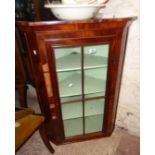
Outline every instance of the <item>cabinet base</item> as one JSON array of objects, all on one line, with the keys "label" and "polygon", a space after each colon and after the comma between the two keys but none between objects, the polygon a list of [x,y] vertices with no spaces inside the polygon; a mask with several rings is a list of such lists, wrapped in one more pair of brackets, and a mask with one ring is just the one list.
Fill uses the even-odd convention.
[{"label": "cabinet base", "polygon": [[100,132],[95,132],[97,133],[93,133],[82,135],[76,136],[67,138],[61,141],[56,139],[54,139],[51,137],[49,137],[49,140],[55,144],[58,145],[62,145],[76,142],[80,142],[90,140],[101,138],[106,137],[112,136],[110,135],[113,133],[107,134]]}]

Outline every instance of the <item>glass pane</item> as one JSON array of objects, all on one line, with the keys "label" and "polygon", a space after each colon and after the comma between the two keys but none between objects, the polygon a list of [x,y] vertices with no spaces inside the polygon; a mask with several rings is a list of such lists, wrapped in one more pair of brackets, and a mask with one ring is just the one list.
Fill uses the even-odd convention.
[{"label": "glass pane", "polygon": [[65,120],[63,121],[64,127],[65,137],[75,136],[78,135],[82,135],[83,133],[83,118],[77,118],[75,119],[71,119]]},{"label": "glass pane", "polygon": [[61,71],[77,70],[81,69],[81,47],[66,47],[62,48],[55,48],[54,51],[56,63],[56,67],[58,72]]},{"label": "glass pane", "polygon": [[74,103],[70,103],[66,104],[68,103],[62,104],[61,103],[61,108],[63,120],[75,118],[80,117],[82,117],[82,102],[78,102]]},{"label": "glass pane", "polygon": [[99,99],[97,100],[85,101],[85,133],[89,133],[94,132],[102,131],[103,125],[104,108],[104,99]]},{"label": "glass pane", "polygon": [[83,102],[85,103],[85,116],[96,115],[103,114],[104,112],[104,99],[100,99],[96,100],[92,100]]},{"label": "glass pane", "polygon": [[85,133],[89,133],[102,131],[103,123],[103,115],[101,114],[102,115],[97,115],[89,116],[85,117]]},{"label": "glass pane", "polygon": [[69,103],[61,104],[62,117],[63,119],[64,129],[65,137],[74,136],[83,134],[83,112],[82,108],[83,108],[82,102],[77,102],[75,103]]},{"label": "glass pane", "polygon": [[87,94],[97,93],[102,92],[103,94],[104,95],[105,95],[106,83],[107,72],[107,68],[99,68],[97,69],[89,69],[84,71],[84,93]]},{"label": "glass pane", "polygon": [[84,49],[84,67],[85,69],[88,68],[86,69],[90,68],[105,67],[107,66],[108,57],[109,49],[109,45],[107,44],[103,44],[105,45],[101,45],[85,46]]},{"label": "glass pane", "polygon": [[71,96],[81,95],[82,93],[81,82],[82,84],[81,79],[81,71],[72,71],[70,72],[63,72],[57,73],[59,88],[60,97],[64,97]]}]

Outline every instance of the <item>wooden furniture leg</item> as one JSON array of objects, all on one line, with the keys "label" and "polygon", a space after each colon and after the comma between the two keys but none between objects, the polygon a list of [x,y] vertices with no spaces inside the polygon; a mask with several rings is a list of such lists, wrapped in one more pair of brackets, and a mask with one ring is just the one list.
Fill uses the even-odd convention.
[{"label": "wooden furniture leg", "polygon": [[20,85],[16,86],[18,92],[19,98],[19,103],[21,107],[23,107],[27,108],[28,107],[27,104],[27,86],[25,85]]},{"label": "wooden furniture leg", "polygon": [[46,146],[52,154],[55,152],[49,141],[49,140],[45,131],[45,128],[44,123],[42,124],[41,125],[39,129],[40,134],[43,141]]}]

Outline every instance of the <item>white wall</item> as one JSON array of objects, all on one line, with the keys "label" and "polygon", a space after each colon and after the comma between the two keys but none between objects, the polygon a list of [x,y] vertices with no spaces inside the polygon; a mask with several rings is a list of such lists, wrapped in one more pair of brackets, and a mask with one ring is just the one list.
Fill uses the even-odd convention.
[{"label": "white wall", "polygon": [[[140,118],[139,113],[140,106],[139,95],[139,68],[140,70],[139,63],[139,19],[135,21],[131,25],[128,38],[126,55],[124,67],[123,75],[120,94],[118,110],[117,116],[117,120],[116,124],[129,130],[130,133],[137,135],[139,135]],[[99,14],[98,15],[99,18],[101,18],[124,17],[135,16],[139,17],[139,0],[110,0],[107,4],[105,9],[101,10]]]}]

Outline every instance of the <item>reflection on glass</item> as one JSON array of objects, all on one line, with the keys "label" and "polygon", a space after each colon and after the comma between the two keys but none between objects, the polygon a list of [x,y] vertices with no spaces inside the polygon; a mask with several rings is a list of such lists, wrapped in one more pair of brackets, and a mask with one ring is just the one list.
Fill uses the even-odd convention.
[{"label": "reflection on glass", "polygon": [[63,120],[76,118],[79,117],[83,117],[82,112],[82,102],[76,102],[74,103],[70,103],[66,104],[68,103],[62,104],[61,103],[61,108]]},{"label": "reflection on glass", "polygon": [[63,48],[56,48],[54,49],[56,64],[57,72],[62,71],[77,70],[81,69],[81,47],[65,47]]},{"label": "reflection on glass", "polygon": [[96,115],[103,114],[104,112],[104,99],[100,99],[96,100],[92,100],[83,102],[85,103],[85,116]]},{"label": "reflection on glass", "polygon": [[75,136],[78,135],[82,135],[83,133],[83,118],[77,118],[73,119],[65,120],[63,121],[64,127],[65,137]]},{"label": "reflection on glass", "polygon": [[84,92],[85,96],[88,95],[100,93],[103,93],[104,96],[105,94],[106,85],[107,71],[108,58],[109,50],[109,45],[107,44],[103,44],[105,45],[98,45],[84,46]]},{"label": "reflection on glass", "polygon": [[103,92],[103,96],[104,95],[106,86],[107,68],[99,68],[97,69],[93,69],[85,70],[84,73],[84,92],[85,94],[89,94]]},{"label": "reflection on glass", "polygon": [[104,108],[104,99],[99,99],[97,100],[85,101],[85,133],[89,133],[94,132],[102,131],[103,126],[103,122]]},{"label": "reflection on glass", "polygon": [[85,69],[92,68],[103,67],[107,67],[108,56],[109,50],[109,45],[107,44],[103,45],[99,45],[87,46],[84,47],[84,67]]},{"label": "reflection on glass", "polygon": [[103,115],[92,115],[94,116],[89,116],[85,117],[85,133],[90,133],[102,131],[103,125]]},{"label": "reflection on glass", "polygon": [[63,72],[57,73],[59,88],[60,97],[64,97],[71,96],[81,95],[82,94],[81,81],[81,71],[72,71],[70,72]]},{"label": "reflection on glass", "polygon": [[75,103],[61,104],[61,108],[63,120],[64,127],[65,137],[74,136],[83,134],[83,119],[82,106],[82,102],[77,102]]}]

